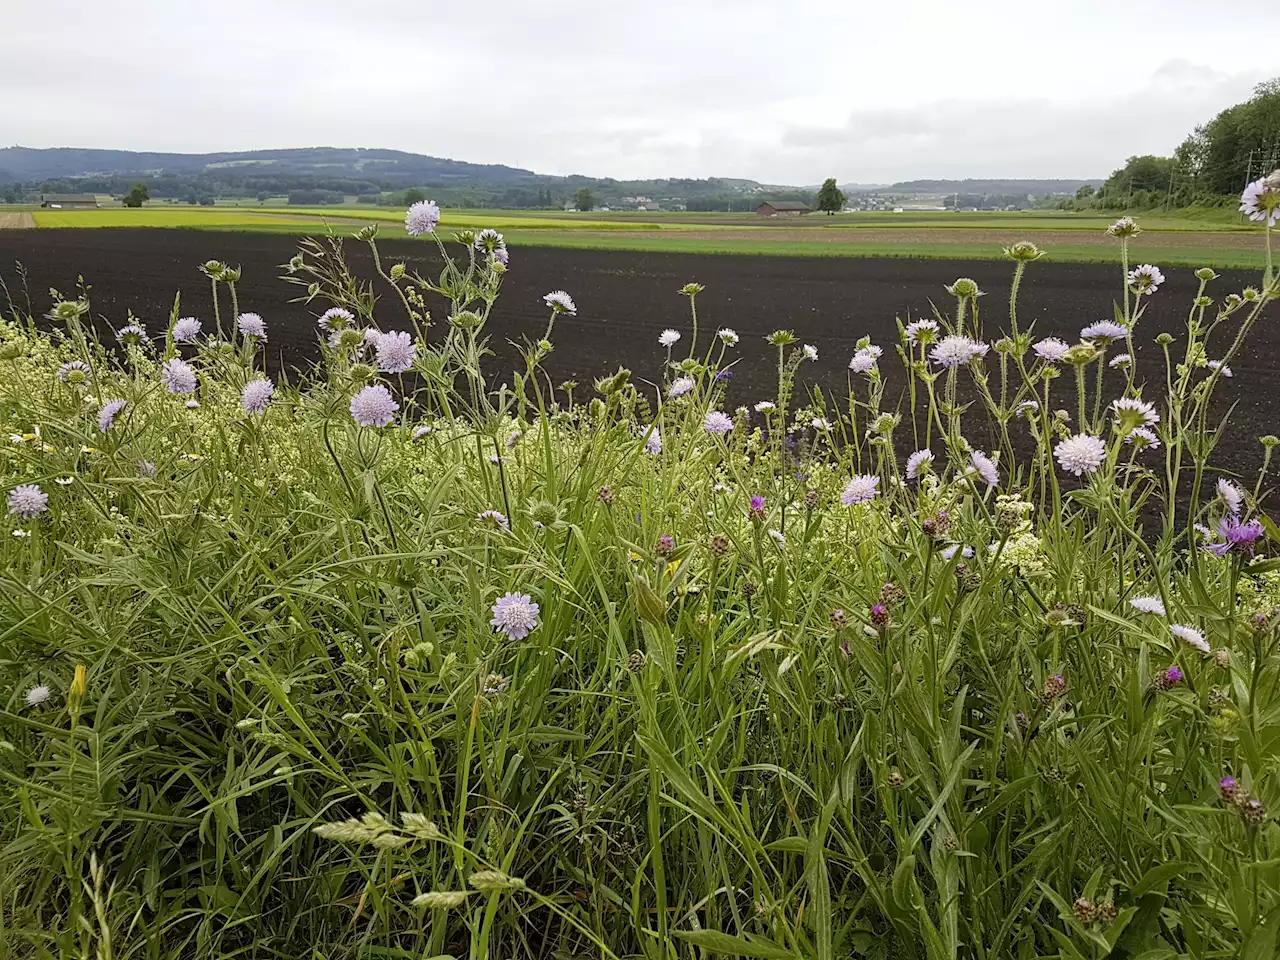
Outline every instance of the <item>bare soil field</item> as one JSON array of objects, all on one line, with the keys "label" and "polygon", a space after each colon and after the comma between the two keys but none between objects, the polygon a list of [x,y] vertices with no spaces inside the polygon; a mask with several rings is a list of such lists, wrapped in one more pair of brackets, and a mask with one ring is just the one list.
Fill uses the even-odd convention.
[{"label": "bare soil field", "polygon": [[[845,226],[809,227],[770,226],[768,234],[769,242],[790,241],[819,244],[828,243],[864,243],[868,245],[901,244],[966,244],[985,245],[994,249],[1022,240],[1032,239],[1037,245],[1051,250],[1055,245],[1117,248],[1116,241],[1100,231],[1042,229],[1031,231],[1021,228],[1008,229],[988,228],[972,229],[956,227],[908,227],[886,228]],[[1195,247],[1249,250],[1259,249],[1260,241],[1257,232],[1148,232],[1142,235],[1142,247],[1169,249]],[[723,228],[714,230],[685,229],[678,234],[682,240],[725,241],[735,240],[758,241],[761,235],[758,229]],[[609,231],[608,237],[651,236],[627,231]],[[581,237],[602,235],[590,230],[581,230],[574,234]]]},{"label": "bare soil field", "polygon": [[30,212],[0,212],[0,230],[30,229],[35,227],[35,220]]},{"label": "bare soil field", "polygon": [[[742,337],[729,395],[731,404],[751,404],[774,393],[775,357],[762,338],[782,326],[819,348],[819,360],[801,370],[802,390],[816,386],[838,397],[848,395],[847,363],[859,336],[869,335],[885,348],[886,402],[892,406],[905,379],[891,348],[897,337],[896,321],[931,315],[931,303],[946,311],[951,299],[942,287],[960,276],[972,276],[988,295],[980,301],[987,336],[993,340],[1006,325],[1011,263],[928,259],[844,259],[573,250],[536,247],[513,249],[511,267],[488,330],[495,355],[488,368],[496,375],[515,366],[515,343],[540,336],[548,316],[540,297],[551,289],[567,289],[576,300],[579,314],[556,322],[555,351],[545,363],[556,382],[572,378],[582,384],[577,396],[589,395],[591,379],[625,364],[641,380],[660,381],[665,354],[656,337],[667,326],[691,335],[687,300],[676,291],[692,279],[707,286],[699,298],[700,342],[706,345],[717,327],[732,326]],[[267,319],[272,366],[304,367],[318,356],[314,319],[324,308],[292,302],[299,289],[279,279],[296,243],[288,236],[149,229],[81,230],[0,232],[0,272],[16,301],[24,303],[15,262],[25,265],[34,311],[48,310],[50,286],[72,294],[79,275],[90,285],[94,312],[118,327],[131,310],[154,331],[166,322],[176,293],[181,295],[181,313],[213,321],[209,287],[197,265],[212,257],[243,266],[240,305]],[[1280,431],[1280,380],[1272,359],[1280,353],[1280,317],[1259,322],[1243,355],[1233,365],[1235,377],[1222,384],[1220,414],[1235,404],[1227,444],[1216,460],[1237,470],[1252,469],[1262,455],[1255,436]],[[1020,297],[1020,320],[1035,325],[1036,336],[1057,335],[1073,341],[1082,325],[1111,316],[1120,277],[1119,266],[1039,262],[1029,266]],[[1151,300],[1136,341],[1139,359],[1153,388],[1163,376],[1163,362],[1153,338],[1166,331],[1182,339],[1187,308],[1197,286],[1192,270],[1167,268],[1167,282]],[[434,248],[415,241],[380,242],[384,262],[405,261],[411,270],[431,271]],[[1251,272],[1225,272],[1210,288],[1218,299],[1258,280]],[[398,302],[383,298],[379,318],[384,329],[405,326]],[[372,273],[367,247],[347,242],[357,272]],[[1210,356],[1225,349],[1234,327],[1210,343]],[[1067,408],[1074,395],[1065,377],[1057,393]]]}]

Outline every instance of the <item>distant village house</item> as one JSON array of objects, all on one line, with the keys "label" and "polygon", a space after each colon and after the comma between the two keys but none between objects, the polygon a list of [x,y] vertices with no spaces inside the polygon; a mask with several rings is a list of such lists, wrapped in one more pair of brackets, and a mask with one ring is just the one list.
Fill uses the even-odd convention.
[{"label": "distant village house", "polygon": [[41,207],[56,209],[81,208],[96,208],[100,206],[96,195],[86,194],[49,194],[41,196]]},{"label": "distant village house", "polygon": [[756,212],[759,217],[782,217],[801,216],[811,212],[811,208],[806,204],[798,201],[766,201],[759,206]]}]

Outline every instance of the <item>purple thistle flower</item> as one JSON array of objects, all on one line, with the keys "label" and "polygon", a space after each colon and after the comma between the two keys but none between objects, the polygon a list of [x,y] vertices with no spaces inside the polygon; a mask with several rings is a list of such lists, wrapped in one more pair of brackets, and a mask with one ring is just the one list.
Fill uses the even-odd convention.
[{"label": "purple thistle flower", "polygon": [[48,510],[48,497],[37,484],[21,484],[9,491],[7,498],[8,514],[24,520],[32,519]]},{"label": "purple thistle flower", "polygon": [[432,233],[440,218],[440,209],[433,200],[417,201],[407,209],[405,217],[405,229],[408,234],[415,236]]},{"label": "purple thistle flower", "polygon": [[384,427],[392,421],[399,406],[385,386],[378,384],[363,387],[351,400],[350,411],[355,421],[362,426]]},{"label": "purple thistle flower", "polygon": [[719,411],[709,411],[704,418],[704,429],[708,432],[722,436],[733,430],[733,422],[731,417],[724,413]]},{"label": "purple thistle flower", "polygon": [[749,511],[754,519],[763,519],[766,500],[762,495],[753,495],[750,499]]},{"label": "purple thistle flower", "polygon": [[113,427],[115,418],[127,405],[127,401],[122,399],[115,399],[108,402],[101,407],[98,416],[98,426],[100,432],[105,433]]},{"label": "purple thistle flower", "polygon": [[241,335],[255,337],[265,340],[266,336],[265,322],[261,316],[255,313],[242,313],[237,319],[237,327]]},{"label": "purple thistle flower", "polygon": [[1166,670],[1165,675],[1168,681],[1172,684],[1182,681],[1185,675],[1177,665],[1173,665]]},{"label": "purple thistle flower", "polygon": [[202,329],[202,324],[199,319],[192,317],[185,317],[176,321],[173,328],[172,337],[175,342],[182,343],[189,343],[198,338]]},{"label": "purple thistle flower", "polygon": [[1220,557],[1225,556],[1229,551],[1234,551],[1252,556],[1255,549],[1254,543],[1265,533],[1262,524],[1256,519],[1243,523],[1234,515],[1227,515],[1218,522],[1218,533],[1224,540],[1220,543],[1205,545],[1206,550]]},{"label": "purple thistle flower", "polygon": [[870,608],[870,618],[873,625],[882,628],[888,624],[889,618],[889,614],[887,609],[882,603],[875,603]]},{"label": "purple thistle flower", "polygon": [[521,640],[528,636],[539,624],[538,618],[539,606],[529,595],[516,592],[507,592],[493,604],[491,624],[497,632],[505,633],[510,640]]},{"label": "purple thistle flower", "polygon": [[389,373],[402,373],[411,368],[416,358],[417,345],[409,333],[400,331],[393,331],[381,334],[375,342],[377,366],[379,370]]},{"label": "purple thistle flower", "polygon": [[195,372],[189,364],[179,358],[171,358],[162,366],[162,377],[169,392],[175,395],[188,395],[195,392],[197,385]]},{"label": "purple thistle flower", "polygon": [[246,414],[260,414],[264,412],[274,393],[274,384],[269,378],[257,378],[248,382],[242,390],[241,406]]}]

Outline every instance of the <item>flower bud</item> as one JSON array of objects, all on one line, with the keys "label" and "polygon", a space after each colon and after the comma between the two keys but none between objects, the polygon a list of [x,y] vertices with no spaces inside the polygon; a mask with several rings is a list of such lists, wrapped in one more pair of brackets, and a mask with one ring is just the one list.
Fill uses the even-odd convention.
[{"label": "flower bud", "polygon": [[963,299],[975,298],[982,295],[977,283],[971,278],[962,277],[957,279],[953,284],[946,286],[947,291],[958,298]]},{"label": "flower bud", "polygon": [[404,277],[406,270],[405,264],[401,263],[396,263],[390,267],[390,277],[394,280],[398,280]]},{"label": "flower bud", "polygon": [[689,282],[680,289],[680,294],[691,297],[695,296],[706,288],[702,285],[695,282]]},{"label": "flower bud", "polygon": [[1195,272],[1196,279],[1206,282],[1217,279],[1218,275],[1211,267],[1200,267]]},{"label": "flower bud", "polygon": [[1156,343],[1162,346],[1166,346],[1174,341],[1174,337],[1168,333],[1160,333],[1156,339]]},{"label": "flower bud", "polygon": [[1021,241],[1004,248],[1005,256],[1018,262],[1031,262],[1044,256],[1044,252],[1035,244],[1029,241]]}]

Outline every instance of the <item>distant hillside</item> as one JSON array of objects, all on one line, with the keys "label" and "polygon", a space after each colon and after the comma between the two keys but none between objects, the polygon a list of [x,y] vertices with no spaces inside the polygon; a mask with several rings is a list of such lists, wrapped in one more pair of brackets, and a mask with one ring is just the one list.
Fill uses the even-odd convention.
[{"label": "distant hillside", "polygon": [[964,194],[1016,194],[1042,196],[1053,194],[1074,194],[1081,186],[1088,185],[1098,188],[1104,182],[1100,179],[966,179],[962,180],[914,180],[895,183],[889,187],[879,188],[881,192],[931,194],[959,193]]}]

